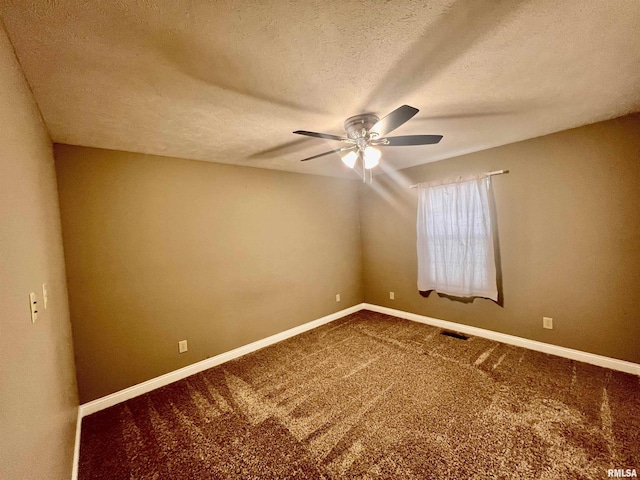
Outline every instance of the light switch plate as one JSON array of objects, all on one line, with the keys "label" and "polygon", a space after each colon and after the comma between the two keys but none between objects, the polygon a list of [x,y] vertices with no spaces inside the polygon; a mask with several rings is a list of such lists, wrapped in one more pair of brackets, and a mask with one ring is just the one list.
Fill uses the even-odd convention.
[{"label": "light switch plate", "polygon": [[32,323],[35,323],[38,317],[38,307],[36,294],[32,291],[29,295],[30,306],[31,318]]}]

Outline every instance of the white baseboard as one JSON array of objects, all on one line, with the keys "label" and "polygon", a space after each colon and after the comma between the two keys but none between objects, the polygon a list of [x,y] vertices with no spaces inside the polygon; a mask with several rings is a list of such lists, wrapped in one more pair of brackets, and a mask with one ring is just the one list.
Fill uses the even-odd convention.
[{"label": "white baseboard", "polygon": [[71,480],[78,480],[79,454],[80,444],[81,430],[82,418],[81,411],[81,407],[78,407],[77,417],[76,422],[75,441],[74,450],[72,471]]},{"label": "white baseboard", "polygon": [[630,362],[581,351],[475,327],[367,303],[361,303],[307,323],[193,364],[84,404],[79,407],[79,419],[86,416],[169,384],[265,347],[364,309],[463,333],[546,353],[640,376],[640,365]]},{"label": "white baseboard", "polygon": [[315,328],[363,309],[363,304],[359,304],[320,318],[290,329],[204,360],[149,380],[87,403],[80,405],[80,418],[89,415],[174,382],[234,359],[273,344]]},{"label": "white baseboard", "polygon": [[485,338],[507,344],[521,347],[599,366],[640,376],[640,364],[630,362],[581,351],[554,345],[471,326],[447,321],[412,313],[372,304],[364,303],[362,308],[417,322],[474,336]]},{"label": "white baseboard", "polygon": [[485,338],[507,344],[521,347],[640,376],[640,365],[630,362],[554,345],[475,327],[367,303],[362,303],[315,320],[199,362],[81,405],[78,410],[72,480],[77,480],[82,417],[86,416],[213,367],[302,333],[361,310],[365,309],[474,336]]}]

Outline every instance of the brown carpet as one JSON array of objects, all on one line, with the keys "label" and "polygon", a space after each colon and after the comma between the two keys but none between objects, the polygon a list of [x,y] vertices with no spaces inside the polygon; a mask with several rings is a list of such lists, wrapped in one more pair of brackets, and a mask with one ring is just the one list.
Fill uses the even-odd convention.
[{"label": "brown carpet", "polygon": [[440,329],[368,311],[362,311],[85,418],[82,425],[79,479],[340,478],[462,479],[607,479],[607,469],[635,467],[640,475],[640,377],[473,337],[463,341],[440,334]]}]

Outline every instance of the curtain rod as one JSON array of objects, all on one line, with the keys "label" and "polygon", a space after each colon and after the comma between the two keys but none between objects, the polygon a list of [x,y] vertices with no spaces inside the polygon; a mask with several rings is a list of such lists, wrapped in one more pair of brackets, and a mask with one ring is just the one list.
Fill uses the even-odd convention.
[{"label": "curtain rod", "polygon": [[[498,175],[503,174],[509,173],[509,170],[506,170],[502,169],[504,170],[499,170],[488,172],[483,173],[483,175],[488,176]],[[410,188],[416,188],[420,185],[418,184],[413,184],[415,185],[411,185]]]}]

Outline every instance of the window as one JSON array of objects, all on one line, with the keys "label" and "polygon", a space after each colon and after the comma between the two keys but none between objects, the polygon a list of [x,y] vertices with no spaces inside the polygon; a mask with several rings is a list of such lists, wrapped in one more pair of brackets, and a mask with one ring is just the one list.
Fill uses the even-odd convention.
[{"label": "window", "polygon": [[491,191],[490,177],[481,175],[462,180],[418,185],[419,198],[417,224],[418,274],[418,290],[423,291],[435,290],[438,292],[461,297],[484,297],[497,301],[497,288],[493,236],[489,202]]}]

